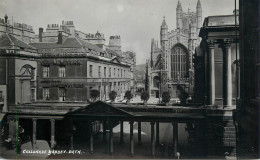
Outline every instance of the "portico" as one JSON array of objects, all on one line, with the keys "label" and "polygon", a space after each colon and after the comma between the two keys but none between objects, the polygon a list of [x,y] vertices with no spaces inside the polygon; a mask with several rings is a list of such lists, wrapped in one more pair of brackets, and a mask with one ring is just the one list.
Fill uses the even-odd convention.
[{"label": "portico", "polygon": [[[172,127],[173,133],[172,137],[173,151],[172,151],[174,156],[178,150],[178,123],[183,123],[187,122],[196,123],[204,123],[205,117],[201,113],[197,112],[189,114],[175,112],[169,113],[158,114],[158,112],[148,112],[136,107],[131,108],[127,107],[119,107],[99,101],[95,103],[75,111],[67,113],[64,117],[69,119],[73,119],[73,121],[81,120],[87,121],[92,125],[94,121],[102,122],[103,129],[103,142],[106,142],[107,129],[109,134],[108,146],[108,154],[111,155],[116,154],[114,151],[114,145],[115,141],[113,133],[113,128],[119,124],[120,129],[119,133],[120,137],[118,143],[122,144],[126,141],[129,141],[129,156],[135,156],[135,145],[142,145],[142,133],[141,135],[142,128],[141,123],[146,122],[150,123],[150,127],[151,142],[149,147],[151,152],[151,157],[156,157],[156,147],[160,142],[159,136],[160,132],[159,125],[160,127],[160,123],[172,123]],[[94,147],[93,132],[91,128],[89,131],[89,147],[90,153],[95,154],[95,150],[99,149]],[[124,122],[129,122],[129,139],[125,139],[124,130]],[[134,131],[133,126],[136,122],[138,130],[136,143],[134,136]],[[92,128],[92,126],[89,127]]]}]

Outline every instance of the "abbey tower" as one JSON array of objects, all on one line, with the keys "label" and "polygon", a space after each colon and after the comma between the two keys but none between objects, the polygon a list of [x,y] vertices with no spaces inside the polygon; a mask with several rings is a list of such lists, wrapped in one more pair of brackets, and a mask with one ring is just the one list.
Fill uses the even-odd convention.
[{"label": "abbey tower", "polygon": [[176,9],[176,29],[174,30],[168,31],[168,27],[165,16],[161,24],[160,37],[160,48],[154,39],[152,40],[151,47],[151,56],[149,65],[150,71],[150,93],[156,97],[158,97],[163,91],[167,91],[171,92],[172,97],[176,98],[178,93],[177,89],[177,85],[181,85],[185,90],[190,91],[190,87],[192,82],[192,55],[195,51],[195,47],[200,43],[199,34],[200,28],[202,25],[202,8],[200,0],[198,0],[195,12],[188,9],[187,13],[183,11],[181,2],[178,1]]}]

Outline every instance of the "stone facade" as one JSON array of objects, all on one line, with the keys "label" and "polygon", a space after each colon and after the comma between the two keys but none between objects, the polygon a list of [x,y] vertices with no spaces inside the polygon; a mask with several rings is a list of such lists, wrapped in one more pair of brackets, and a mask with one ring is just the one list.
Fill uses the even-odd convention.
[{"label": "stone facade", "polygon": [[[160,92],[167,91],[171,93],[172,98],[177,98],[178,94],[177,85],[181,85],[184,89],[192,93],[192,86],[191,73],[193,69],[192,64],[192,55],[195,50],[195,46],[199,45],[200,39],[198,36],[200,28],[202,24],[202,9],[201,5],[200,0],[198,0],[196,10],[196,12],[192,12],[189,8],[188,12],[183,12],[181,4],[178,0],[176,11],[176,19],[177,29],[168,32],[168,26],[164,17],[161,27],[160,36],[160,49],[158,46],[158,42],[152,39],[151,48],[151,56],[149,66],[150,74],[149,72],[150,80],[150,93],[159,98]],[[164,85],[159,86],[153,85],[159,82]]]}]

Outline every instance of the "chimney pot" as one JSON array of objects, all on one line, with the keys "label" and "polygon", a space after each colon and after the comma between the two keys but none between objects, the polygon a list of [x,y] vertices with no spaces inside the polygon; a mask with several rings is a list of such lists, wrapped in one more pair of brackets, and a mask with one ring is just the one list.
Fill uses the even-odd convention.
[{"label": "chimney pot", "polygon": [[59,31],[58,34],[58,40],[57,44],[62,44],[62,31]]},{"label": "chimney pot", "polygon": [[39,42],[42,42],[42,38],[43,28],[39,28]]}]

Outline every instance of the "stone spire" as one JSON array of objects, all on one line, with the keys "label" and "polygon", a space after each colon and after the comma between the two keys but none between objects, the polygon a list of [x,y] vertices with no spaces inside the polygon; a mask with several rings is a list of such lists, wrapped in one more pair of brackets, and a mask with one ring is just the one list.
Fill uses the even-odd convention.
[{"label": "stone spire", "polygon": [[197,21],[197,28],[199,29],[202,25],[202,9],[200,0],[198,0],[197,3],[196,9]]},{"label": "stone spire", "polygon": [[178,28],[182,28],[182,15],[183,13],[181,4],[179,0],[178,1],[178,2],[176,10],[176,27]]}]

